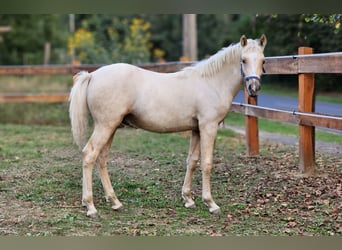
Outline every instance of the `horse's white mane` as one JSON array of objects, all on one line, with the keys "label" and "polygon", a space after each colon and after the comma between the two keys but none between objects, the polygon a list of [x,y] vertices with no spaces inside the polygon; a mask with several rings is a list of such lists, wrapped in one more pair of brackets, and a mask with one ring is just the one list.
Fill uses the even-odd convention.
[{"label": "horse's white mane", "polygon": [[235,44],[233,44],[227,47],[223,48],[215,54],[211,56],[207,59],[201,61],[191,66],[191,70],[192,69],[196,71],[200,74],[205,77],[210,77],[216,74],[223,66],[226,62],[235,60],[235,59],[240,57],[241,53],[241,47],[239,43]]},{"label": "horse's white mane", "polygon": [[[200,61],[192,66],[186,68],[193,70],[199,73],[201,76],[206,77],[210,77],[214,76],[217,72],[221,70],[223,66],[226,62],[237,62],[234,60],[240,60],[241,52],[242,47],[241,47],[240,43],[235,43],[237,44],[231,44],[230,46],[222,48],[221,50],[207,59]],[[245,48],[245,50],[254,49],[258,47],[259,47],[258,44],[259,40],[256,40],[248,39],[248,44]]]}]

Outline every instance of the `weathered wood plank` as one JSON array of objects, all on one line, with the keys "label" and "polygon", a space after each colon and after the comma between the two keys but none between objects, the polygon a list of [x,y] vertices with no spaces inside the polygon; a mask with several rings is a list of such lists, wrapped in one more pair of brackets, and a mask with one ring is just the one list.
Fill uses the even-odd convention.
[{"label": "weathered wood plank", "polygon": [[[136,66],[149,70],[158,72],[169,73],[178,71],[186,67],[191,65],[195,62],[167,62],[165,63],[156,63],[140,64]],[[73,73],[76,73],[83,70],[90,72],[91,72],[104,65],[76,65],[78,66],[73,66],[73,70],[72,68]]]},{"label": "weathered wood plank", "polygon": [[318,54],[302,55],[298,56],[298,73],[342,73],[342,52],[339,52],[335,53],[324,53]]},{"label": "weathered wood plank", "polygon": [[71,72],[73,75],[81,71],[85,71],[92,72],[101,67],[105,65],[99,64],[93,64],[89,65],[87,64],[85,65],[72,65]]},{"label": "weathered wood plank", "polygon": [[[42,74],[40,75],[47,74],[74,74],[80,71],[84,70],[90,72],[95,70],[104,65],[98,64],[92,65],[49,65],[43,66],[45,65],[23,66],[0,66],[0,75],[37,75]],[[170,62],[166,63],[161,63],[163,64],[156,63],[136,65],[139,67],[158,72],[164,72],[166,73],[179,71],[185,67],[190,66],[194,62]]]},{"label": "weathered wood plank", "polygon": [[[180,70],[193,64],[195,62],[168,62],[164,63],[157,63],[141,64],[135,65],[141,68],[157,72],[168,73],[175,72]],[[78,66],[73,66],[72,72],[74,74],[80,71],[84,70],[90,72],[91,72],[104,65],[76,65]]]},{"label": "weathered wood plank", "polygon": [[[287,74],[310,73],[342,73],[342,52],[337,52],[333,53],[325,53],[309,55],[278,56],[276,57],[266,57],[266,61],[264,66],[266,73],[264,74]],[[74,74],[82,70],[85,70],[91,72],[104,65],[101,64],[95,64],[93,65],[45,65],[23,66],[0,66],[0,75],[23,75],[46,74]],[[176,72],[194,63],[195,62],[167,62],[162,64],[158,63],[140,64],[138,66],[149,70],[168,73],[169,72]]]},{"label": "weathered wood plank", "polygon": [[335,52],[333,53],[322,53],[318,54],[298,55],[288,56],[270,57],[266,57],[266,61],[264,66],[266,73],[264,74],[288,74],[311,73],[342,73],[342,52]]},{"label": "weathered wood plank", "polygon": [[137,65],[140,67],[149,70],[159,72],[167,73],[176,72],[183,69],[184,68],[190,66],[196,62],[168,62],[170,63],[154,64],[147,64]]},{"label": "weathered wood plank", "polygon": [[326,127],[333,129],[342,130],[342,116],[334,115],[330,115],[315,113],[306,113],[295,111],[291,111],[275,109],[257,106],[240,103],[233,102],[230,111],[240,113],[246,115],[265,118],[282,122],[312,126]]},{"label": "weathered wood plank", "polygon": [[71,74],[72,72],[72,66],[70,65],[48,65],[46,66],[39,65],[35,66],[1,66],[0,69],[0,75],[28,75],[47,74]]},{"label": "weathered wood plank", "polygon": [[265,64],[264,63],[265,74],[267,75],[278,74],[297,74],[298,72],[298,61],[296,57],[292,56],[281,56],[277,57],[266,57]]},{"label": "weathered wood plank", "polygon": [[323,127],[333,129],[342,130],[342,116],[333,115],[328,115],[316,113],[308,113],[302,114],[299,112],[296,114],[298,118],[297,117],[298,124],[302,125],[313,126]]},{"label": "weathered wood plank", "polygon": [[12,94],[0,95],[0,103],[55,103],[68,102],[69,94],[67,93],[62,93],[58,94]]},{"label": "weathered wood plank", "polygon": [[296,124],[298,124],[298,120],[296,116],[292,114],[294,113],[293,112],[280,110],[276,109],[268,108],[257,106],[247,105],[240,103],[233,102],[233,103],[230,110],[231,111],[239,113],[246,115],[258,117],[261,117],[274,120]]}]

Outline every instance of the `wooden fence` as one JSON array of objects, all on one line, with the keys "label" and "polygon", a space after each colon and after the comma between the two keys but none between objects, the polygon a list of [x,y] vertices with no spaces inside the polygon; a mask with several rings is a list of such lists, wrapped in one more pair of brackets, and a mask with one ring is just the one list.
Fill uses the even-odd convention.
[{"label": "wooden fence", "polygon": [[316,172],[315,161],[315,126],[323,127],[342,130],[342,116],[335,115],[319,114],[314,112],[314,74],[319,73],[342,73],[342,52],[332,53],[312,54],[312,48],[304,47],[298,48],[298,55],[266,58],[265,68],[266,74],[293,74],[298,75],[298,111],[280,110],[256,106],[257,102],[257,98],[248,97],[245,92],[245,104],[233,103],[232,110],[246,115],[246,132],[247,146],[249,155],[259,155],[258,122],[257,117],[262,117],[270,119],[298,124],[299,128],[299,164],[301,172],[307,174],[312,174]]},{"label": "wooden fence", "polygon": [[[85,70],[91,72],[104,65],[37,65],[35,66],[0,66],[0,75],[69,75],[73,75],[80,71]],[[22,94],[24,93],[16,94],[0,94],[0,103],[22,103],[26,102],[49,103],[67,102],[69,97],[69,93],[39,94]],[[171,73],[182,69],[183,68],[192,64],[191,62],[168,62],[170,63],[156,64],[156,63],[140,65],[139,66],[146,69],[159,72]]]},{"label": "wooden fence", "polygon": [[[300,169],[302,173],[311,174],[316,171],[315,164],[315,126],[325,127],[335,129],[342,130],[342,116],[335,115],[319,114],[314,112],[314,74],[329,73],[342,73],[342,52],[332,53],[312,54],[312,48],[302,47],[298,49],[298,55],[274,57],[267,57],[264,67],[267,74],[293,74],[298,75],[298,85],[299,89],[298,102],[298,111],[282,110],[275,109],[257,106],[257,98],[248,97],[245,93],[245,103],[233,103],[230,111],[241,113],[246,115],[246,135],[248,154],[252,156],[259,154],[258,117],[262,117],[279,121],[298,124],[299,128],[299,149]],[[0,66],[0,75],[23,75],[52,74],[63,74],[72,75],[82,70],[86,70],[90,72],[98,68],[103,65],[68,65],[64,66],[57,65],[53,66]],[[68,102],[68,93],[60,94],[14,94],[0,95],[0,103],[19,102]],[[151,70],[161,72],[175,72],[191,64],[191,62],[171,62],[160,64],[149,64],[139,65],[140,67]]]}]

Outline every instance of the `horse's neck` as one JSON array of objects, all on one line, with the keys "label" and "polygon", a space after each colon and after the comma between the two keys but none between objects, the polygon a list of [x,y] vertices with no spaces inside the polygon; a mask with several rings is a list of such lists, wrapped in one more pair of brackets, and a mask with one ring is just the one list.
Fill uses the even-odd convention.
[{"label": "horse's neck", "polygon": [[211,76],[214,80],[216,85],[218,85],[219,89],[224,92],[234,96],[236,95],[240,88],[242,78],[241,77],[240,66],[241,52],[241,48],[239,44],[235,44],[219,52],[210,59],[208,61],[207,67],[207,71],[204,70],[205,74],[208,72],[207,74]]},{"label": "horse's neck", "polygon": [[242,81],[240,69],[240,58],[237,58],[228,63],[228,61],[217,74],[218,80],[219,81],[216,81],[217,86],[224,92],[234,97],[237,93],[240,90]]},{"label": "horse's neck", "polygon": [[240,70],[240,65],[241,49],[239,43],[226,48],[220,51],[209,59],[200,62],[193,67],[186,68],[192,71],[192,70],[198,74],[203,78],[205,78],[208,83],[214,85],[218,93],[222,93],[221,95],[222,99],[229,100],[236,95],[240,88],[242,80]]}]

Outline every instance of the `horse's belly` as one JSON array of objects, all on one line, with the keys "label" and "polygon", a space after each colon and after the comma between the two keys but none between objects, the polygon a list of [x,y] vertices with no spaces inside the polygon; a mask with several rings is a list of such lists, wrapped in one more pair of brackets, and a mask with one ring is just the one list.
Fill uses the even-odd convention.
[{"label": "horse's belly", "polygon": [[198,129],[198,123],[197,119],[193,118],[185,119],[162,119],[164,118],[155,119],[152,117],[148,116],[142,117],[138,117],[130,114],[125,117],[122,123],[129,126],[136,128],[139,128],[150,131],[155,132],[163,133],[178,132],[182,131]]}]

